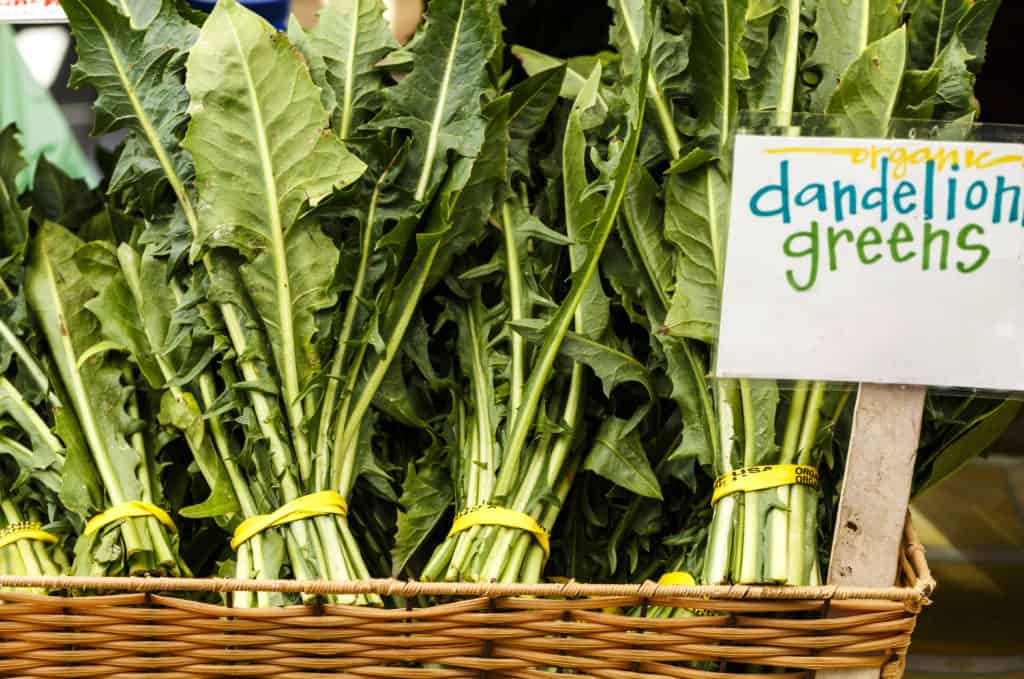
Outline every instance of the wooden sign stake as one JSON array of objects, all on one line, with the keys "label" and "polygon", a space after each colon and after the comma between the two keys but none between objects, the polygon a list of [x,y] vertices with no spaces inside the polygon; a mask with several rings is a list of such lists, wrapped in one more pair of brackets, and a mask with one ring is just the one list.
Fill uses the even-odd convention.
[{"label": "wooden sign stake", "polygon": [[[926,391],[926,387],[862,384],[859,388],[853,419],[851,436],[839,506],[827,583],[851,586],[886,587],[895,585],[902,539],[921,428]],[[877,679],[879,672],[872,669],[823,670],[817,673],[819,679]]]}]

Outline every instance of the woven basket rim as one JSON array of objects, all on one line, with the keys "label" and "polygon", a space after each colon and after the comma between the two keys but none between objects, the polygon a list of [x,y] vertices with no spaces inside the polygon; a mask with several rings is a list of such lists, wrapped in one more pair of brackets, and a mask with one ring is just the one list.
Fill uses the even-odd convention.
[{"label": "woven basket rim", "polygon": [[657,596],[679,598],[730,600],[881,600],[923,604],[928,595],[918,587],[893,587],[879,588],[831,585],[817,586],[709,585],[684,586],[662,585],[649,580],[639,584],[616,584],[582,583],[571,580],[564,583],[521,584],[509,583],[426,582],[392,579],[368,579],[345,582],[335,581],[257,580],[218,578],[53,576],[46,577],[0,576],[0,587],[20,589],[75,590],[95,590],[144,593],[163,592],[233,592],[237,591],[299,593],[311,595],[342,595],[375,594],[383,596],[412,597],[418,596],[503,598],[518,597],[584,598],[591,597],[626,596],[653,598]]}]

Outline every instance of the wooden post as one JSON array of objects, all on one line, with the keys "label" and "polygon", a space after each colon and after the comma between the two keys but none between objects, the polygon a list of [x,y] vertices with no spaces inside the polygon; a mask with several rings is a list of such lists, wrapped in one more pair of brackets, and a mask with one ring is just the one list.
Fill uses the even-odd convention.
[{"label": "wooden post", "polygon": [[[859,389],[853,419],[851,436],[830,561],[827,583],[850,586],[885,587],[895,585],[902,539],[920,433],[926,387],[862,384]],[[871,669],[824,670],[817,673],[820,679],[877,679],[879,672]]]}]

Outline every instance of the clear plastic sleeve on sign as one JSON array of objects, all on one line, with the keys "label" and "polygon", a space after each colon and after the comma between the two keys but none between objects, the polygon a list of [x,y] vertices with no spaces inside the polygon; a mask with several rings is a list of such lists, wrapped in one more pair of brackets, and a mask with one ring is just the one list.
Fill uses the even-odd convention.
[{"label": "clear plastic sleeve on sign", "polygon": [[713,367],[714,378],[772,379],[785,388],[820,379],[849,389],[861,382],[930,386],[933,393],[1019,400],[1024,392],[1024,308],[1010,291],[1022,289],[1024,272],[1024,126],[974,124],[966,121],[893,120],[882,130],[876,120],[824,115],[794,115],[791,125],[780,126],[771,114],[743,113],[733,143],[728,187],[730,196],[724,249],[720,312]]}]

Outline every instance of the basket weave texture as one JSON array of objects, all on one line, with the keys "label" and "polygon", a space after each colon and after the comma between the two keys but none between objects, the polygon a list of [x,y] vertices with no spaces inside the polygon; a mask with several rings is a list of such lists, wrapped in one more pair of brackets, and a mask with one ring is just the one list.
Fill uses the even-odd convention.
[{"label": "basket weave texture", "polygon": [[[125,679],[193,679],[219,677],[454,679],[502,678],[547,679],[556,668],[582,679],[652,679],[693,678],[795,679],[811,669],[878,668],[886,679],[900,677],[917,616],[934,586],[923,552],[908,523],[897,586],[887,588],[815,587],[695,586],[553,584],[529,585],[423,583],[379,579],[347,583],[146,578],[38,578],[0,577],[0,587],[121,592],[94,596],[61,597],[7,591],[0,593],[0,676]],[[274,608],[236,609],[177,598],[169,592],[235,590],[349,594],[374,592],[385,597],[404,597],[408,607],[391,609],[316,603]],[[650,618],[607,611],[636,606],[645,611],[655,606],[709,609],[720,614],[696,617]],[[420,596],[439,597],[437,605],[415,606]],[[708,671],[710,660],[721,671]]]}]

